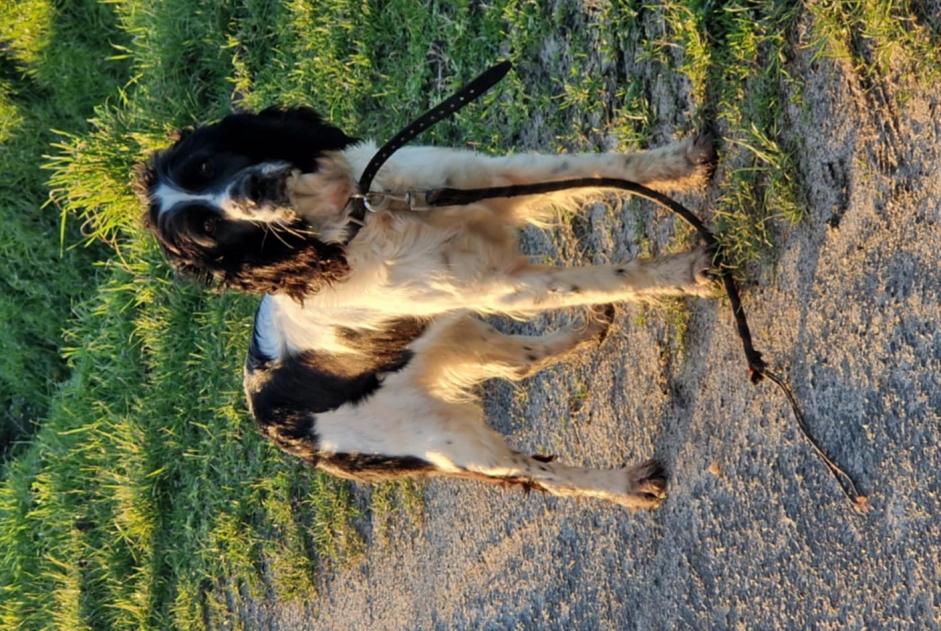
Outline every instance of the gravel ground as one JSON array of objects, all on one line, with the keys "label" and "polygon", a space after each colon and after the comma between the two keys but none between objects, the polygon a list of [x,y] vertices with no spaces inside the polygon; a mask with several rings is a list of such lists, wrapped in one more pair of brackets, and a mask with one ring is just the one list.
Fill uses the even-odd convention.
[{"label": "gravel ground", "polygon": [[[685,354],[673,352],[670,329],[656,307],[621,307],[614,333],[601,348],[517,386],[499,383],[488,386],[486,400],[492,421],[523,449],[558,454],[567,462],[608,467],[657,455],[671,471],[670,497],[658,511],[633,513],[599,502],[564,500],[458,482],[428,482],[422,525],[400,524],[385,542],[370,545],[363,562],[324,579],[322,602],[316,612],[264,603],[252,614],[259,629],[543,629],[810,628],[829,629],[938,628],[941,623],[940,416],[941,404],[941,227],[941,97],[934,89],[894,99],[893,86],[863,87],[845,67],[798,58],[792,70],[804,78],[804,107],[789,112],[788,132],[801,140],[798,177],[808,205],[807,221],[777,236],[778,256],[744,292],[757,348],[790,379],[818,439],[858,481],[872,503],[868,514],[856,514],[800,435],[783,396],[771,384],[749,385],[731,317],[722,302],[694,301]],[[530,247],[573,262],[632,257],[633,228],[627,208],[589,205],[581,223],[581,254],[569,227],[550,237],[527,232]],[[568,317],[560,313],[533,324],[534,329],[555,326]]]}]

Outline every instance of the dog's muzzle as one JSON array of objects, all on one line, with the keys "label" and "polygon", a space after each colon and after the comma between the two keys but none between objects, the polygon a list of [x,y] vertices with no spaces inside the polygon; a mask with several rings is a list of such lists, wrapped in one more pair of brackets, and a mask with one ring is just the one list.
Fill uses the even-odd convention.
[{"label": "dog's muzzle", "polygon": [[281,207],[289,204],[289,199],[287,191],[287,183],[291,172],[288,166],[266,166],[248,170],[243,173],[231,189],[233,198],[240,201],[246,201],[251,205],[259,208],[270,207]]}]

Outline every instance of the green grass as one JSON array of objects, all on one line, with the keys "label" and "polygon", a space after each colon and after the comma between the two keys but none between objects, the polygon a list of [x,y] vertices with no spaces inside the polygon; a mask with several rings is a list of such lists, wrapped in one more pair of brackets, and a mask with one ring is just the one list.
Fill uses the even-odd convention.
[{"label": "green grass", "polygon": [[[726,262],[740,273],[749,265],[765,261],[771,253],[775,223],[798,223],[802,217],[802,205],[797,192],[795,153],[797,149],[783,136],[785,98],[800,102],[800,87],[789,75],[786,62],[792,48],[793,30],[802,10],[799,4],[772,0],[735,0],[719,3],[706,1],[665,3],[664,14],[669,33],[668,42],[681,42],[683,54],[671,64],[689,77],[691,97],[696,106],[695,117],[718,126],[724,145],[720,150],[721,164],[716,183],[721,193],[713,210],[713,222],[726,254]],[[661,51],[660,58],[675,59]]]},{"label": "green grass", "polygon": [[[16,442],[29,438],[45,411],[57,383],[67,376],[59,349],[63,324],[69,317],[71,303],[89,289],[87,279],[92,276],[93,251],[62,250],[58,208],[48,204],[47,174],[40,167],[58,128],[81,133],[87,126],[84,120],[94,106],[113,92],[127,69],[116,63],[102,69],[96,59],[110,54],[109,40],[115,31],[111,11],[92,2],[75,2],[64,8],[55,8],[47,2],[33,0],[18,2],[6,1],[0,8],[0,208],[0,338],[0,461],[7,459]],[[66,230],[69,243],[75,243],[76,226]]]},{"label": "green grass", "polygon": [[[616,140],[623,147],[645,146],[663,116],[651,94],[653,80],[688,90],[691,105],[671,122],[684,133],[713,121],[724,137],[711,217],[739,275],[770,260],[778,230],[803,217],[794,143],[785,132],[784,103],[800,103],[800,87],[789,74],[798,20],[810,19],[814,54],[846,62],[873,82],[902,66],[926,82],[938,66],[938,22],[919,15],[917,3],[866,2],[797,4],[780,0],[695,0],[544,3],[533,0],[456,1],[274,0],[5,1],[0,7],[0,318],[1,441],[21,441],[8,457],[0,487],[0,629],[240,628],[237,608],[258,597],[314,604],[320,571],[359,558],[367,539],[381,545],[395,526],[421,524],[421,485],[379,485],[361,510],[346,484],[310,471],[257,436],[242,400],[240,376],[254,299],[208,292],[173,278],[151,240],[139,230],[139,205],[129,189],[131,167],[178,127],[223,116],[234,99],[250,109],[273,104],[310,104],[354,134],[382,139],[499,57],[513,59],[517,71],[483,99],[424,135],[423,140],[505,152],[526,144],[546,150],[592,150]],[[671,351],[682,355],[689,319],[682,302],[642,315],[663,318],[671,329]],[[652,248],[645,225],[651,215],[632,203],[629,218],[644,249]],[[690,237],[679,226],[671,249]]]},{"label": "green grass", "polygon": [[895,70],[894,75],[927,87],[936,86],[941,79],[941,55],[938,50],[941,43],[941,17],[930,9],[931,3],[920,0],[858,0],[840,1],[828,0],[811,4],[809,10],[813,17],[814,53],[819,57],[826,57],[848,63],[864,80],[867,88]]}]

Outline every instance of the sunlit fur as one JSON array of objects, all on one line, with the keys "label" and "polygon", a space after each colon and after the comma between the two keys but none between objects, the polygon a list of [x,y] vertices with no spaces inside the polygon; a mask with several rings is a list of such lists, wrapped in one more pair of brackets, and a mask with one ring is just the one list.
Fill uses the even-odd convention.
[{"label": "sunlit fur", "polygon": [[[558,495],[597,497],[629,507],[655,507],[665,496],[665,475],[653,460],[625,469],[597,470],[565,466],[549,458],[518,453],[484,422],[475,387],[488,378],[521,379],[575,351],[600,342],[610,321],[609,303],[662,295],[705,294],[709,258],[702,249],[652,260],[573,268],[535,265],[518,252],[518,230],[526,221],[543,225],[554,207],[575,208],[586,192],[556,194],[550,197],[501,199],[425,212],[410,211],[396,202],[367,216],[366,225],[352,238],[347,202],[376,145],[353,140],[306,109],[269,110],[256,115],[240,114],[192,131],[140,169],[138,189],[147,206],[147,223],[174,267],[202,280],[262,295],[244,373],[247,398],[260,429],[283,449],[333,474],[360,480],[438,475],[514,484]],[[714,156],[709,138],[701,135],[650,151],[620,154],[486,156],[464,150],[409,146],[396,153],[377,175],[372,190],[398,192],[446,187],[470,188],[597,176],[623,178],[663,188],[685,187],[704,178]],[[504,335],[473,315],[506,314],[521,319],[544,310],[587,306],[583,325],[540,336]]]}]

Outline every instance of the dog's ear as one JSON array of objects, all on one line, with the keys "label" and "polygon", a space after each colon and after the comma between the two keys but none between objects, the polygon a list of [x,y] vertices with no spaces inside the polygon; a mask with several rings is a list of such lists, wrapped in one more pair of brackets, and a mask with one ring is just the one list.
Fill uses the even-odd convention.
[{"label": "dog's ear", "polygon": [[305,172],[312,172],[316,167],[316,158],[325,152],[341,150],[356,141],[337,128],[327,123],[312,109],[305,107],[282,108],[270,107],[257,114],[231,114],[208,130],[210,140],[217,148],[247,156],[254,162],[275,161],[284,161]]},{"label": "dog's ear", "polygon": [[[308,237],[301,243],[296,242],[279,246],[255,248],[251,250],[225,253],[194,250],[176,250],[161,241],[160,245],[175,275],[179,278],[200,284],[210,291],[232,289],[256,295],[269,294],[284,294],[302,303],[305,296],[313,295],[324,287],[343,280],[349,274],[349,267],[341,247],[322,243]],[[296,235],[284,233],[271,237],[271,241],[297,239]]]},{"label": "dog's ear", "polygon": [[348,275],[349,267],[341,247],[324,243],[308,238],[303,245],[293,245],[286,256],[250,257],[243,259],[237,267],[222,272],[216,277],[222,286],[254,294],[285,294],[302,303],[305,296],[314,294],[324,287],[340,281]]},{"label": "dog's ear", "polygon": [[211,249],[193,248],[175,257],[178,268],[186,274],[209,279],[219,285],[254,294],[286,294],[298,300],[346,277],[349,271],[344,249],[341,245],[325,243],[310,234],[308,226],[301,222],[287,226],[275,225],[260,226],[250,222],[222,222],[216,230],[217,247]]}]

